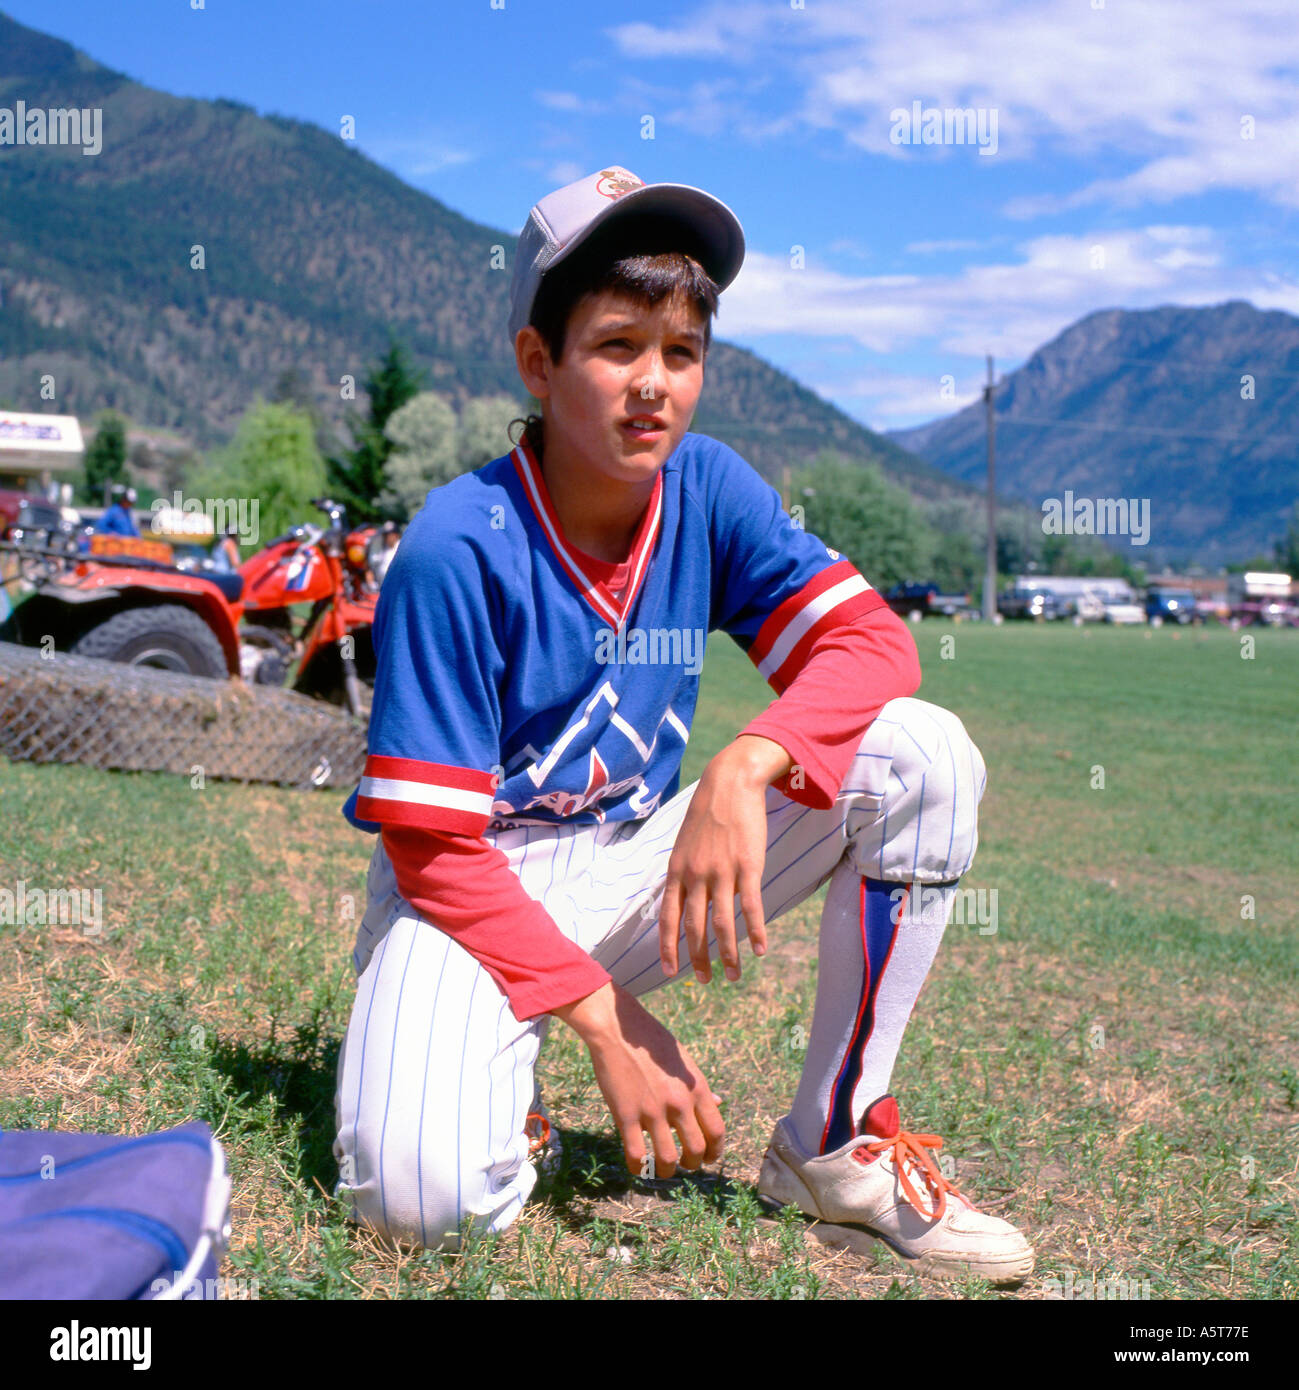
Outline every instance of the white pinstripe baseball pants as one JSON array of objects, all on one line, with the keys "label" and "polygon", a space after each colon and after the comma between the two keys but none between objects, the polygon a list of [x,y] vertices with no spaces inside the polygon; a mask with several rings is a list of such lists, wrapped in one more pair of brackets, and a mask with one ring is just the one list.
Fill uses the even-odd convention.
[{"label": "white pinstripe baseball pants", "polygon": [[[381,840],[377,837],[366,886],[368,903],[354,953],[359,987],[339,1060],[334,1151],[341,1170],[336,1194],[350,1201],[351,1216],[388,1237],[428,1247],[455,1248],[463,1218],[482,1229],[501,1230],[513,1222],[537,1181],[523,1127],[534,1096],[533,1068],[550,1018],[520,1023],[488,973],[449,936],[420,918],[401,896]],[[833,807],[810,810],[767,788],[768,838],[762,885],[763,913],[771,923],[836,874],[907,884],[948,883],[966,873],[977,849],[977,807],[987,781],[983,759],[958,718],[945,708],[909,696],[888,702],[866,733]],[[595,825],[523,826],[488,833],[532,897],[541,901],[556,923],[632,994],[643,995],[666,983],[659,962],[657,915],[669,859],[696,782],[641,821]],[[828,1094],[852,1028],[851,1003],[823,1005],[820,989],[799,1098]],[[925,958],[917,980],[885,972],[877,986],[883,1010],[890,988],[905,990],[904,1018],[929,966]],[[841,957],[851,943],[826,941],[830,912],[822,920],[821,953]],[[679,975],[694,975],[683,945]],[[736,899],[736,935],[743,935],[743,918]]]}]

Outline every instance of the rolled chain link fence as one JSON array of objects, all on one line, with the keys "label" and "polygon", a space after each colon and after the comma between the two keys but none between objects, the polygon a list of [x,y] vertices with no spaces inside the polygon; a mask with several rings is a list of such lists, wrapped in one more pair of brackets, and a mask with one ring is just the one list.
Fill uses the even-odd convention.
[{"label": "rolled chain link fence", "polygon": [[268,783],[306,790],[313,787],[350,788],[359,780],[366,754],[366,726],[347,711],[286,689],[205,678],[24,647],[0,641],[0,754],[12,761],[75,763],[106,769],[173,772],[244,783]]}]

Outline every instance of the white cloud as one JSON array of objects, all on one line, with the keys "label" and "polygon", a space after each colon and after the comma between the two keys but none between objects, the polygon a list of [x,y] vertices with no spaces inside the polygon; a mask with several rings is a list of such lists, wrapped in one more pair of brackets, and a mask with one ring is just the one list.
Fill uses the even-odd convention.
[{"label": "white cloud", "polygon": [[550,185],[548,192],[578,181],[595,170],[583,167],[573,160],[558,161],[548,167],[548,177]]},{"label": "white cloud", "polygon": [[1237,298],[1299,314],[1299,280],[1227,264],[1222,240],[1231,234],[1201,226],[1160,224],[1144,228],[1031,238],[1015,246],[1015,256],[942,275],[873,276],[852,274],[810,263],[806,270],[791,269],[787,260],[751,251],[737,280],[722,296],[718,330],[726,338],[752,344],[761,352],[764,335],[799,334],[811,339],[847,340],[878,354],[914,353],[937,364],[931,377],[850,368],[843,376],[785,358],[780,365],[809,380],[821,394],[840,401],[862,400],[861,416],[890,427],[960,406],[937,401],[937,379],[949,371],[963,394],[983,372],[983,354],[994,353],[1000,372],[1010,369],[1086,314],[1108,307],[1140,308],[1169,303],[1210,305]]},{"label": "white cloud", "polygon": [[838,377],[814,377],[806,383],[824,398],[833,400],[842,408],[884,423],[873,426],[879,430],[897,427],[896,422],[926,420],[954,412],[980,397],[979,373],[971,367],[959,373],[950,373],[955,379],[951,395],[945,395],[942,374],[926,375],[874,370]]},{"label": "white cloud", "polygon": [[636,22],[614,26],[605,32],[624,55],[647,64],[654,60],[735,58],[737,43],[748,38],[760,38],[768,29],[769,16],[761,12],[764,6],[742,3],[734,6],[720,5],[706,15],[695,16],[680,25],[670,26]]},{"label": "white cloud", "polygon": [[479,157],[476,151],[450,146],[439,134],[413,136],[385,137],[358,142],[369,157],[398,173],[404,178],[415,179],[429,177],[450,168],[471,162]]},{"label": "white cloud", "polygon": [[1229,110],[1214,115],[1210,131],[1188,152],[1164,155],[1119,178],[1097,180],[1070,194],[1015,198],[1003,210],[1010,217],[1025,218],[1058,213],[1101,203],[1123,206],[1160,202],[1223,188],[1252,191],[1284,207],[1299,207],[1299,182],[1294,177],[1295,151],[1299,149],[1299,118],[1270,118],[1256,125],[1254,139],[1242,139],[1232,120],[1239,114]]},{"label": "white cloud", "polygon": [[[1299,206],[1294,154],[1299,145],[1295,73],[1299,68],[1299,27],[1291,0],[1114,0],[1099,10],[1082,0],[910,0],[906,7],[864,6],[856,0],[822,0],[801,10],[749,0],[721,0],[678,24],[629,23],[608,31],[615,44],[648,75],[656,59],[702,58],[764,79],[774,53],[792,90],[781,106],[768,91],[757,123],[742,88],[729,88],[714,75],[707,128],[750,141],[789,132],[836,135],[851,147],[899,160],[955,158],[969,152],[939,146],[917,147],[891,143],[889,112],[918,100],[926,106],[987,108],[998,116],[998,158],[1014,160],[1042,154],[1121,164],[1121,171],[1067,193],[1015,199],[1005,211],[1023,218],[1100,203],[1129,205],[1224,189],[1246,189],[1286,207]],[[1254,139],[1241,139],[1244,117],[1254,119]]]},{"label": "white cloud", "polygon": [[841,237],[830,243],[827,249],[837,255],[865,260],[874,259],[877,253],[875,248],[850,237]]},{"label": "white cloud", "polygon": [[574,113],[588,109],[587,105],[580,96],[573,92],[557,91],[539,91],[535,93],[536,98],[541,105],[553,110]]},{"label": "white cloud", "polygon": [[737,136],[753,144],[764,128],[759,95],[768,85],[768,79],[759,72],[740,77],[711,75],[681,84],[650,82],[642,73],[621,74],[618,83],[618,104],[629,133],[639,138],[640,123],[645,116],[652,117],[656,124],[677,129],[696,137]]},{"label": "white cloud", "polygon": [[811,264],[803,270],[790,269],[788,260],[749,250],[738,279],[722,296],[718,330],[725,335],[749,338],[769,333],[801,333],[817,336],[847,337],[877,351],[885,351],[911,328],[932,328],[937,325],[918,323],[916,306],[907,292],[918,292],[922,282],[915,276],[849,276]]},{"label": "white cloud", "polygon": [[920,255],[975,249],[981,244],[975,240],[961,239],[918,241],[909,243],[903,248],[907,254]]}]

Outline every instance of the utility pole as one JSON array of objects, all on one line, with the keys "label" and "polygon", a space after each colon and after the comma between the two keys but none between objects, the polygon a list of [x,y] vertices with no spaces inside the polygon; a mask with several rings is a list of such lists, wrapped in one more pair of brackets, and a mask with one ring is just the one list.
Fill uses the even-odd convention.
[{"label": "utility pole", "polygon": [[996,613],[997,550],[995,492],[995,465],[994,358],[990,353],[987,357],[987,382],[983,394],[986,410],[987,438],[987,495],[986,500],[987,524],[986,565],[983,598],[983,618],[990,622],[995,621]]}]

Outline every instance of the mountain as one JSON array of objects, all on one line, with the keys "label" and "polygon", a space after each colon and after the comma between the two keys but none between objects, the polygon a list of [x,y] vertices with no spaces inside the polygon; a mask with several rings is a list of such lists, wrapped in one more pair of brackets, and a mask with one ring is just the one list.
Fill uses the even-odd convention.
[{"label": "mountain", "polygon": [[[73,146],[0,145],[0,396],[21,408],[86,414],[110,404],[149,425],[181,431],[204,449],[224,441],[257,391],[267,394],[283,370],[295,366],[311,385],[325,419],[338,428],[348,407],[340,398],[340,378],[351,374],[358,384],[393,332],[405,341],[431,386],[460,406],[467,397],[501,392],[527,403],[505,332],[514,236],[469,220],[369,160],[344,139],[315,126],[231,102],[187,99],[155,91],[0,13],[0,108],[100,108],[103,147],[94,155]],[[870,461],[921,497],[965,495],[970,489],[859,424],[752,353],[715,339],[693,429],[725,439],[770,480],[824,446]],[[48,373],[57,385],[53,404],[38,398],[38,382]],[[204,269],[190,266],[201,246]]]},{"label": "mountain", "polygon": [[[1149,542],[1131,549],[1132,559],[1177,563],[1195,559],[1209,567],[1266,552],[1281,534],[1299,487],[1299,317],[1284,312],[1260,310],[1245,301],[1233,301],[1210,307],[1165,306],[1137,312],[1111,308],[1088,315],[1037,351],[995,393],[997,490],[1037,505],[1049,497],[1148,498]],[[955,477],[973,482],[986,475],[986,409],[981,401],[954,414],[889,436]]]}]

